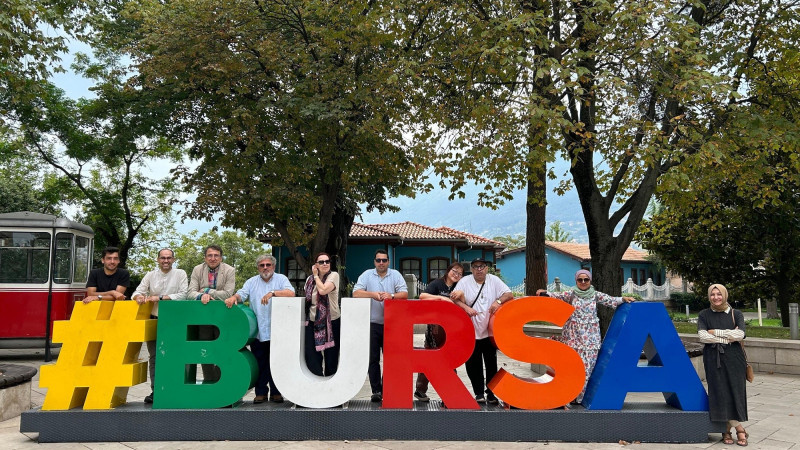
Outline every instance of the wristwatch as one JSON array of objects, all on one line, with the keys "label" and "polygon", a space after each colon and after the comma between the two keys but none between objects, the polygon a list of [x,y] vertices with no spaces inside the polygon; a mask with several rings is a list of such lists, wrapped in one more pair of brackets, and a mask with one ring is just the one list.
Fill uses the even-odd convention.
[{"label": "wristwatch", "polygon": [[502,301],[501,303],[500,299],[497,299],[496,302],[498,305],[502,305]]},{"label": "wristwatch", "polygon": [[164,295],[163,297],[163,295],[159,295],[159,298],[158,296],[159,301],[163,300]]},{"label": "wristwatch", "polygon": [[395,294],[393,292],[391,295],[391,299],[394,299],[395,298]]},{"label": "wristwatch", "polygon": [[102,300],[102,295],[98,294],[98,300]]}]

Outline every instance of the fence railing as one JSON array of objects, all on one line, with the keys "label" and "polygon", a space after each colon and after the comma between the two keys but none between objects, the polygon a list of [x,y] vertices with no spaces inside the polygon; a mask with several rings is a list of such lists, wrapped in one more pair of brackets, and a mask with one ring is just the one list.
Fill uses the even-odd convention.
[{"label": "fence railing", "polygon": [[[657,301],[666,300],[670,298],[671,287],[668,281],[661,285],[657,285],[653,283],[652,279],[648,279],[644,285],[636,285],[630,277],[622,287],[622,294],[637,294],[641,296],[643,300],[652,301]],[[547,285],[547,290],[551,292],[560,292],[569,290],[575,287],[561,282],[557,276],[553,283]],[[517,285],[510,287],[512,291],[515,295],[519,295],[525,291],[525,285],[522,283]]]}]

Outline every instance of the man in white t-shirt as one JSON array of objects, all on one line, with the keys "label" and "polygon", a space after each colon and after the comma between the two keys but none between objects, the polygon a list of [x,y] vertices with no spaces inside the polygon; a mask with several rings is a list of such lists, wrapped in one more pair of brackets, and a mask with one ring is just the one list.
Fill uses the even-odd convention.
[{"label": "man in white t-shirt", "polygon": [[[500,306],[504,302],[513,298],[510,288],[499,278],[488,273],[488,261],[482,258],[476,258],[471,261],[471,275],[462,278],[456,285],[450,297],[453,301],[465,303],[475,329],[475,346],[472,354],[465,365],[467,373],[472,385],[476,400],[480,403],[487,401],[484,395],[485,391],[489,404],[495,405],[499,403],[497,398],[488,388],[484,389],[497,372],[497,350],[488,334],[489,319]],[[483,370],[484,364],[486,369],[485,382]]]}]

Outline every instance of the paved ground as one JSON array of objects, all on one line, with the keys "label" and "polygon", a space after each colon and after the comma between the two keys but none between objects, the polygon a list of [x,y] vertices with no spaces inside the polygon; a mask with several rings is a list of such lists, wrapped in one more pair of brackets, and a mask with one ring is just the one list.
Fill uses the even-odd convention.
[{"label": "paved ground", "polygon": [[[272,441],[246,442],[137,442],[37,444],[35,434],[23,434],[19,432],[19,418],[0,422],[0,449],[32,449],[36,448],[57,449],[190,449],[245,448],[265,449],[283,447],[295,449],[361,448],[374,449],[416,449],[421,448],[457,450],[466,448],[529,449],[607,449],[628,448],[632,450],[651,449],[732,448],[719,443],[719,434],[709,435],[709,442],[690,444],[674,444],[574,443],[552,442],[524,443],[520,442],[396,441],[306,441],[294,442]],[[800,450],[800,376],[757,373],[755,382],[748,385],[748,397],[750,421],[745,425],[750,434],[750,448],[763,449],[791,449]],[[26,365],[38,368],[43,362],[43,351],[27,350],[0,350],[0,362]],[[532,376],[528,364],[520,363],[499,354],[499,364],[508,371],[521,376]],[[140,402],[150,391],[149,384],[141,384],[130,389],[128,397],[129,402]],[[46,390],[38,388],[38,373],[32,389],[32,407],[40,407]],[[629,394],[627,401],[664,401],[660,394]],[[368,399],[370,392],[367,380],[356,399]],[[464,382],[470,386],[464,370],[460,368],[458,372]],[[428,395],[435,400],[439,398],[432,389]],[[245,400],[252,400],[254,395],[251,389]],[[142,350],[142,360],[146,358],[146,350]],[[421,344],[422,335],[417,335],[417,340]]]}]

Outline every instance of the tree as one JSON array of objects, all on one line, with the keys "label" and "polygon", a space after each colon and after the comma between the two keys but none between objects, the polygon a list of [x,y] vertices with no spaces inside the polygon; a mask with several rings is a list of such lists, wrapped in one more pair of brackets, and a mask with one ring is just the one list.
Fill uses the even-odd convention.
[{"label": "tree", "polygon": [[491,239],[493,240],[501,242],[506,245],[506,249],[511,249],[515,248],[524,247],[526,244],[526,239],[525,234],[519,233],[514,235],[509,234],[501,236],[496,236]]},{"label": "tree", "polygon": [[0,140],[0,213],[23,211],[32,211],[59,216],[63,215],[60,193],[55,187],[53,174],[44,173],[29,156],[22,154],[16,143],[11,143]]},{"label": "tree", "polygon": [[571,242],[573,239],[571,234],[563,228],[560,221],[556,221],[551,224],[547,231],[545,235],[545,239],[549,241],[556,242]]},{"label": "tree", "polygon": [[84,71],[102,80],[97,87],[98,99],[74,101],[65,97],[64,92],[47,82],[36,83],[38,97],[16,105],[13,118],[19,125],[16,138],[24,148],[53,169],[58,176],[54,183],[64,201],[79,208],[79,220],[95,229],[97,252],[107,245],[119,247],[123,267],[137,236],[149,222],[171,216],[171,208],[177,193],[177,184],[168,178],[154,179],[145,175],[143,170],[147,164],[180,159],[180,152],[155,133],[155,125],[162,120],[155,109],[151,109],[142,92],[124,88],[119,83],[117,69],[112,62],[107,61],[96,65],[85,65]]},{"label": "tree", "polygon": [[[508,186],[538,161],[545,160],[557,149],[572,162],[572,183],[578,194],[587,227],[593,270],[593,284],[601,291],[619,295],[621,282],[619,271],[622,256],[630,244],[662,175],[683,163],[712,158],[722,150],[713,142],[732,118],[731,110],[751,108],[758,99],[748,92],[758,77],[766,82],[770,74],[756,71],[761,63],[779,60],[787,49],[797,48],[797,5],[792,2],[750,2],[618,2],[602,1],[494,3],[464,2],[451,13],[441,13],[451,26],[445,27],[456,43],[455,51],[438,53],[430,73],[445,73],[440,79],[453,86],[443,95],[468,96],[461,109],[479,112],[459,130],[471,144],[490,143],[462,155],[452,155],[460,176],[480,180],[499,199],[508,193]],[[507,95],[508,103],[485,103],[481,90],[497,95]],[[521,135],[541,137],[530,142],[501,138],[516,131]],[[550,144],[531,157],[536,142]],[[531,123],[539,124],[542,133],[531,133]],[[452,134],[453,126],[441,127]]]},{"label": "tree", "polygon": [[305,246],[311,254],[330,249],[343,265],[349,229],[362,204],[381,210],[392,208],[384,202],[390,195],[411,194],[421,185],[420,176],[427,153],[423,142],[406,141],[404,134],[414,122],[414,108],[405,100],[408,82],[403,70],[402,48],[391,30],[392,3],[344,1],[333,4],[323,1],[256,2],[236,0],[224,1],[181,1],[167,2],[147,1],[132,3],[127,18],[140,24],[129,45],[141,75],[131,82],[140,89],[156,92],[171,109],[171,119],[164,122],[170,134],[189,145],[189,156],[199,164],[178,171],[188,188],[198,196],[188,209],[189,217],[220,220],[222,225],[239,229],[251,236],[265,234],[278,235],[302,268],[310,272],[309,262],[300,251]]},{"label": "tree", "polygon": [[248,238],[244,233],[228,230],[220,231],[212,230],[200,235],[196,230],[183,235],[173,244],[178,267],[186,271],[189,276],[195,266],[203,263],[204,259],[203,250],[209,245],[216,244],[222,248],[224,262],[236,268],[236,289],[241,288],[247,279],[258,274],[255,262],[258,255],[271,253],[268,246],[254,239]]}]

